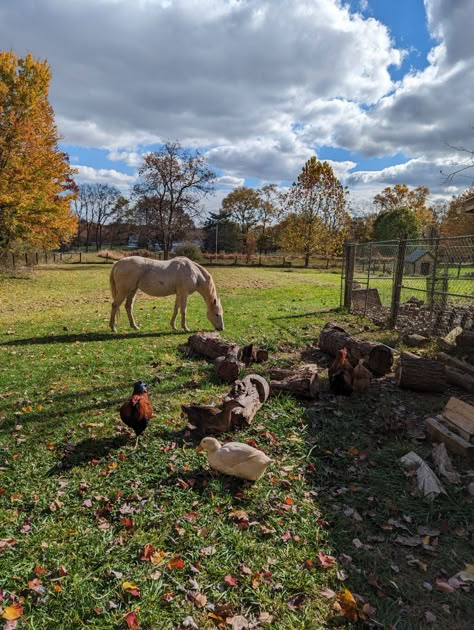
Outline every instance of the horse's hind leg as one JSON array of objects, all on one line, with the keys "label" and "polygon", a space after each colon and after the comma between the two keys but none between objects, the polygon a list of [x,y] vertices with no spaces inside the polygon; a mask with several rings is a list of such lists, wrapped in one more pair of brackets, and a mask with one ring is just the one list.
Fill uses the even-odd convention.
[{"label": "horse's hind leg", "polygon": [[116,322],[118,314],[119,308],[125,298],[125,296],[121,297],[117,296],[112,305],[110,320],[109,324],[112,331],[116,332],[117,328],[116,327]]},{"label": "horse's hind leg", "polygon": [[127,313],[130,325],[132,328],[138,330],[139,328],[135,321],[133,313],[133,307],[137,289],[135,289],[127,296],[125,304],[125,308]]}]

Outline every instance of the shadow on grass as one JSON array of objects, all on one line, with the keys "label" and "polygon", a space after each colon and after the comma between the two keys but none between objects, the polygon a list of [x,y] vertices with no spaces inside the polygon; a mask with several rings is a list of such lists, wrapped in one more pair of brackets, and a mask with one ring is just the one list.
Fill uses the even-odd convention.
[{"label": "shadow on grass", "polygon": [[[209,484],[216,479],[221,480],[217,487],[214,483],[211,491],[215,494],[220,491],[222,495],[230,495],[234,496],[239,493],[252,486],[252,482],[222,474],[214,471],[200,467],[189,471],[178,470],[174,473],[166,478],[160,481],[160,487],[166,494],[166,488],[175,487],[189,488],[194,492],[200,495],[204,494]],[[203,457],[203,466],[206,465]]]},{"label": "shadow on grass", "polygon": [[268,317],[269,321],[285,320],[290,319],[298,319],[310,317],[319,317],[331,313],[337,314],[343,312],[340,308],[336,307],[331,308],[322,308],[315,311],[291,315],[287,315],[274,317]]},{"label": "shadow on grass", "polygon": [[120,334],[116,333],[99,332],[93,333],[82,333],[58,335],[50,335],[20,339],[14,339],[0,344],[0,346],[13,346],[36,345],[59,343],[93,342],[120,339],[127,340],[136,338],[140,339],[149,338],[158,338],[168,336],[181,334],[181,332],[175,331],[159,332],[151,333],[133,332]]},{"label": "shadow on grass", "polygon": [[99,438],[88,438],[76,444],[67,444],[64,448],[64,452],[60,461],[48,471],[48,477],[56,474],[60,474],[75,467],[83,466],[95,459],[101,459],[113,451],[121,448],[126,444],[130,442],[130,437],[123,434],[111,437]]}]

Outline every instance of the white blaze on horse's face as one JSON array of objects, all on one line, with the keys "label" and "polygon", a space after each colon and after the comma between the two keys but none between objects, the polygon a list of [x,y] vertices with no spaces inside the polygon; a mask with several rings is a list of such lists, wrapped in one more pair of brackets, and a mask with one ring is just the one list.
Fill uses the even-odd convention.
[{"label": "white blaze on horse's face", "polygon": [[212,323],[216,330],[220,331],[224,330],[224,325],[223,310],[219,299],[214,299],[211,305],[208,306],[207,315],[208,320]]}]

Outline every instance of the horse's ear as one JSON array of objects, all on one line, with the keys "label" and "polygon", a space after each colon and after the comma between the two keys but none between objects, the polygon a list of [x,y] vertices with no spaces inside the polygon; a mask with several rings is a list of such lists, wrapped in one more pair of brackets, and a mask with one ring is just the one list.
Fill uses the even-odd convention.
[{"label": "horse's ear", "polygon": [[215,306],[217,303],[217,299],[215,298],[213,302]]}]

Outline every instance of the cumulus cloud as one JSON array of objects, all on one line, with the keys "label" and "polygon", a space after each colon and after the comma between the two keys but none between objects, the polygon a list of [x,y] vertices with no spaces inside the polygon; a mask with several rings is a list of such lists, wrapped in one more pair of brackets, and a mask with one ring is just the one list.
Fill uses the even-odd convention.
[{"label": "cumulus cloud", "polygon": [[[109,160],[137,168],[146,149],[167,139],[204,150],[212,166],[222,173],[220,189],[229,189],[252,177],[261,183],[294,181],[305,161],[324,145],[346,149],[365,156],[407,155],[407,164],[387,170],[358,173],[356,161],[332,162],[336,172],[357,194],[367,193],[400,180],[414,185],[427,184],[443,195],[440,166],[453,156],[448,144],[465,145],[473,123],[474,48],[472,44],[474,17],[470,0],[425,0],[429,31],[436,40],[424,70],[408,72],[399,82],[392,82],[389,69],[402,63],[406,51],[397,48],[386,25],[361,12],[370,13],[370,2],[360,0],[355,11],[342,0],[103,0],[64,2],[59,0],[20,0],[0,3],[0,38],[4,48],[48,59],[52,69],[51,100],[64,141],[70,145],[106,149]],[[117,171],[80,166],[81,178],[103,178],[123,188],[134,179]]]},{"label": "cumulus cloud", "polygon": [[92,167],[84,165],[75,165],[74,167],[77,171],[76,179],[78,183],[106,183],[115,186],[121,190],[126,191],[136,181],[136,177],[118,171],[113,169],[96,169]]}]

